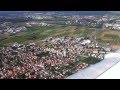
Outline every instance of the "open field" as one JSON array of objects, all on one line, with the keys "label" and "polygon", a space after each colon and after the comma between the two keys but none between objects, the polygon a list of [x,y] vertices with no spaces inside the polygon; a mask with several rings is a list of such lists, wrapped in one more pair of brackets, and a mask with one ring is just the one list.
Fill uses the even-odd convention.
[{"label": "open field", "polygon": [[120,31],[115,31],[109,30],[111,31],[105,31],[101,33],[96,35],[97,37],[98,42],[103,43],[104,44],[108,42],[112,44],[113,45],[120,45]]},{"label": "open field", "polygon": [[[7,35],[0,35],[0,45],[10,45],[14,43],[15,42],[26,44],[27,44],[34,41],[37,44],[41,44],[43,39],[47,38],[49,36],[55,37],[58,36],[83,36],[83,37],[90,36],[95,32],[95,28],[89,28],[77,26],[73,26],[57,25],[53,25],[55,26],[47,27],[35,27],[22,32],[16,34],[11,36]],[[106,45],[107,42],[109,42],[113,45],[120,45],[120,31],[114,31],[110,30],[108,31],[104,31],[96,35],[97,39],[97,41],[101,43]],[[37,38],[33,40],[34,39],[29,39],[31,38],[33,33],[37,36]],[[96,30],[98,31],[97,28]]]},{"label": "open field", "polygon": [[120,45],[112,45],[112,49],[115,50],[116,50],[120,49]]},{"label": "open field", "polygon": [[[78,26],[70,26],[58,25],[54,25],[56,26],[46,27],[35,27],[27,30],[23,32],[21,32],[11,36],[7,36],[7,38],[3,39],[5,40],[0,41],[0,44],[3,45],[10,45],[14,43],[15,42],[26,44],[31,42],[33,41],[38,44],[41,44],[42,41],[40,41],[48,37],[49,36],[54,36],[52,37],[61,36],[74,36],[72,37],[77,36],[85,36],[90,35],[93,31],[94,33],[94,29],[80,27]],[[31,38],[33,33],[37,36],[37,38],[33,40],[29,39]]]}]

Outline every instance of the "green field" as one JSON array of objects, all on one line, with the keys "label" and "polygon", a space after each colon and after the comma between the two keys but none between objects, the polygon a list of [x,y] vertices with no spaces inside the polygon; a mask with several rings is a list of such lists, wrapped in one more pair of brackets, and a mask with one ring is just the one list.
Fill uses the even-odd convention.
[{"label": "green field", "polygon": [[120,45],[120,31],[116,31],[110,30],[109,31],[105,31],[97,35],[97,38],[98,42],[103,43],[101,44],[106,44],[108,42],[112,44],[113,45]]},{"label": "green field", "polygon": [[[54,36],[52,37],[61,36],[86,36],[91,34],[94,30],[94,29],[79,27],[81,26],[73,26],[57,25],[53,25],[55,26],[47,27],[35,27],[27,30],[23,32],[18,33],[14,35],[10,36],[5,39],[0,41],[0,45],[10,45],[14,43],[15,42],[26,44],[33,41],[39,44],[40,44],[41,40],[42,40],[48,37],[49,36]],[[38,37],[34,39],[35,40],[31,39],[29,38],[31,38],[33,33]]]}]

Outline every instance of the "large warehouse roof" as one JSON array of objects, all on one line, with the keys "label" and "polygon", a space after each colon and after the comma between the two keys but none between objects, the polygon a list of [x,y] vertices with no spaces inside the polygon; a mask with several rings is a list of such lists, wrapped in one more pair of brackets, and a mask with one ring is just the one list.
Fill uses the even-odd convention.
[{"label": "large warehouse roof", "polygon": [[120,80],[120,50],[117,51],[113,53],[110,53],[105,55],[105,59],[98,63],[94,65],[92,65],[89,67],[74,74],[66,78],[67,79],[110,79],[119,78]]}]

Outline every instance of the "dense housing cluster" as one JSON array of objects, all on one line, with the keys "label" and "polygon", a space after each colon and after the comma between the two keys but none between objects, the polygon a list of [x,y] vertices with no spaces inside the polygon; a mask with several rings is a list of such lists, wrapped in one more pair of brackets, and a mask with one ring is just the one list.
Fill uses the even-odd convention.
[{"label": "dense housing cluster", "polygon": [[[59,79],[64,78],[76,72],[89,66],[89,63],[83,62],[79,56],[90,57],[88,56],[96,57],[96,55],[99,55],[99,58],[102,59],[107,51],[103,49],[103,48],[96,44],[92,46],[92,44],[95,44],[92,41],[83,37],[78,38],[70,37],[50,37],[45,39],[43,45],[39,46],[34,43],[31,43],[27,45],[20,44],[16,43],[12,46],[6,47],[1,47],[0,50],[0,78],[5,79],[7,78],[12,79],[34,79],[38,78],[39,79]],[[92,51],[90,50],[87,53],[86,49],[91,49],[89,48],[93,48]],[[98,53],[94,53],[95,52],[94,50],[95,48],[96,52],[98,51]],[[91,46],[93,47],[89,47],[89,45]],[[98,59],[97,59],[98,61],[100,60]]]}]

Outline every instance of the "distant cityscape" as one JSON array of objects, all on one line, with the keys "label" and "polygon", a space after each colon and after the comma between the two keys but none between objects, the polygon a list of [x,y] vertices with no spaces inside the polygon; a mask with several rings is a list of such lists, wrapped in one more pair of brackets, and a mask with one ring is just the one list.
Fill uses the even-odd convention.
[{"label": "distant cityscape", "polygon": [[[11,13],[5,16],[0,15],[1,22],[0,23],[0,33],[3,34],[13,34],[19,32],[23,30],[27,30],[28,27],[37,26],[48,26],[53,25],[57,23],[57,24],[70,25],[76,25],[90,27],[95,27],[102,28],[102,27],[104,28],[115,29],[119,30],[120,28],[120,22],[119,18],[120,18],[118,15],[107,15],[109,14],[105,15],[78,15],[80,14],[76,15],[76,13],[74,16],[74,13],[69,15],[70,14],[63,14],[62,16],[62,13],[53,12],[49,12],[33,13],[24,12],[21,14],[11,14]],[[19,22],[20,23],[15,23],[15,22]],[[21,20],[21,22],[18,21]],[[46,21],[48,20],[49,22]]]}]

